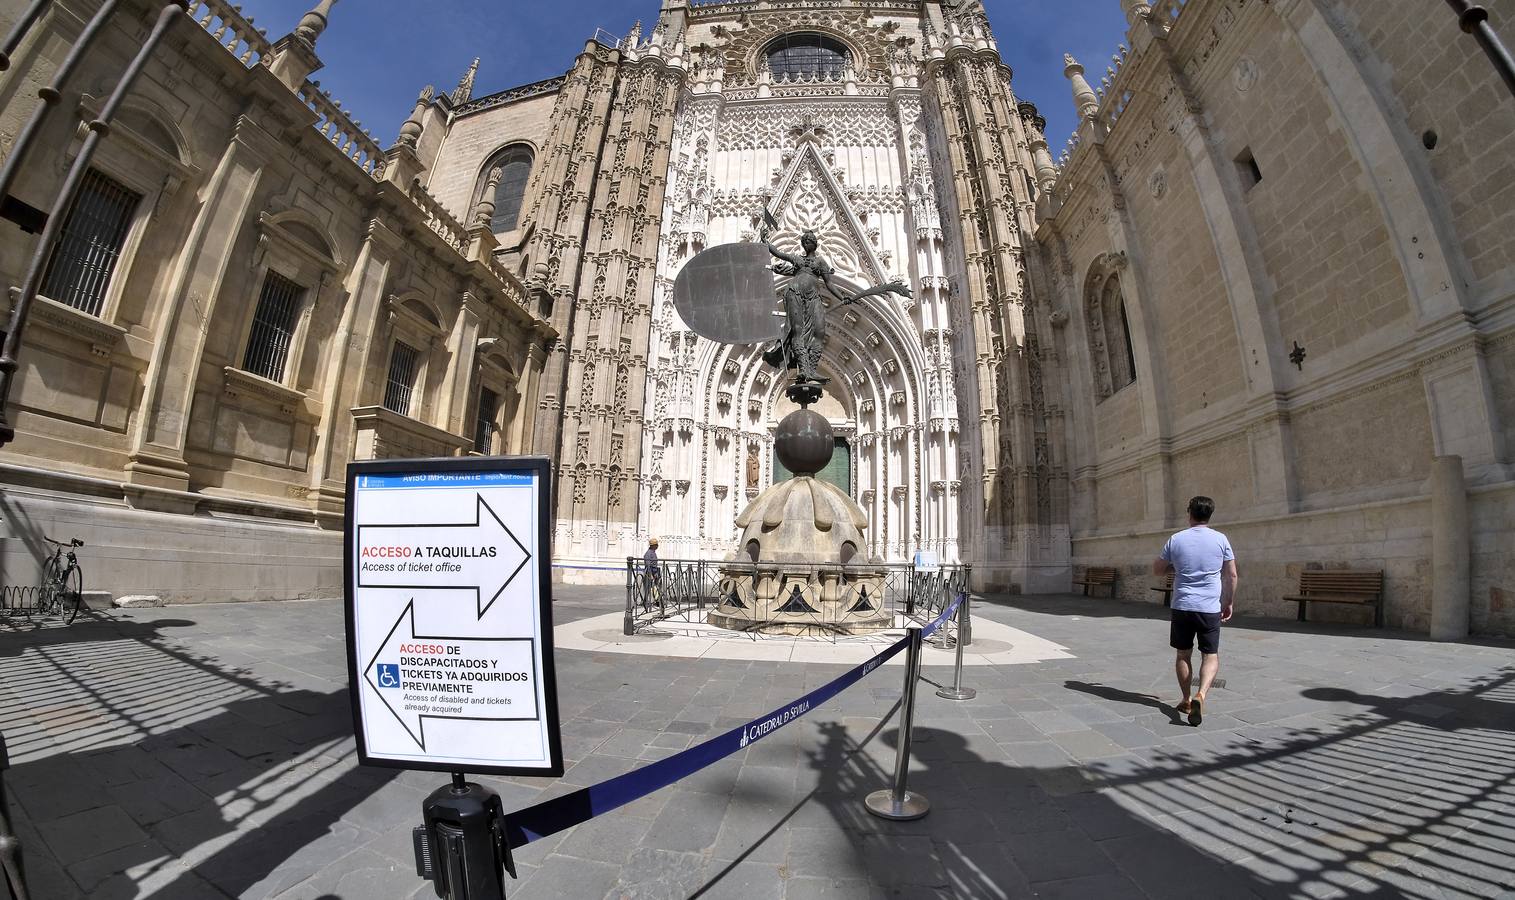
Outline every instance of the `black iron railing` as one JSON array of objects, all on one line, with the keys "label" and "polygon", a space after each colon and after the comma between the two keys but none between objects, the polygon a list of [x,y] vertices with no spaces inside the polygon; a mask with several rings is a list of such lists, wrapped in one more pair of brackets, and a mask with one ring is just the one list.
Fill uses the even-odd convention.
[{"label": "black iron railing", "polygon": [[790,631],[826,635],[878,627],[893,628],[929,621],[949,605],[959,592],[967,590],[971,566],[958,564],[919,570],[909,564],[844,565],[834,564],[805,565],[666,559],[649,566],[642,558],[626,558],[626,604],[623,632],[629,636],[664,623],[716,623],[736,630],[760,630],[779,625]]}]

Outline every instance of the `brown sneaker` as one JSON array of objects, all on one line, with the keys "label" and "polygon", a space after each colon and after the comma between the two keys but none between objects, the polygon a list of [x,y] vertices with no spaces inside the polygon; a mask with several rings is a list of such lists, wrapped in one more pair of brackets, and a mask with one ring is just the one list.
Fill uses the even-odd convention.
[{"label": "brown sneaker", "polygon": [[1202,709],[1203,705],[1203,697],[1195,696],[1192,700],[1187,711],[1188,721],[1191,726],[1198,726],[1202,723],[1203,717]]}]

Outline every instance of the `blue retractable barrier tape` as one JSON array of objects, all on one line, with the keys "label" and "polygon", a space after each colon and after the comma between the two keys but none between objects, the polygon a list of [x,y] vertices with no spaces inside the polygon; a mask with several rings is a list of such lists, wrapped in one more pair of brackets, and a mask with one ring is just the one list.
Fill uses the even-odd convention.
[{"label": "blue retractable barrier tape", "polygon": [[[514,848],[569,828],[661,789],[772,733],[858,681],[905,648],[909,640],[907,636],[825,685],[768,714],[667,758],[605,781],[506,815],[504,820],[507,842]],[[960,592],[954,602],[921,631],[924,639],[952,617],[964,596]]]}]

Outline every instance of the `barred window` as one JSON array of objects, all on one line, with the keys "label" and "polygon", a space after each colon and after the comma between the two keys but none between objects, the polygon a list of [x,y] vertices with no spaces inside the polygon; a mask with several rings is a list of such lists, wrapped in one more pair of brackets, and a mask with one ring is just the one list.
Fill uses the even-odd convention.
[{"label": "barred window", "polygon": [[270,269],[265,278],[257,306],[242,365],[244,370],[275,381],[282,381],[292,342],[295,325],[304,290],[301,286]]},{"label": "barred window", "polygon": [[412,397],[414,390],[419,358],[419,350],[401,341],[395,341],[390,358],[385,395],[383,404],[385,408],[402,415],[409,415]]},{"label": "barred window", "polygon": [[125,186],[94,169],[89,169],[86,174],[65,220],[60,236],[49,261],[41,292],[48,297],[97,317],[101,314],[109,284],[120,258],[135,210],[142,197]]},{"label": "barred window", "polygon": [[493,436],[495,432],[495,419],[499,405],[499,396],[487,388],[480,388],[474,442],[474,449],[477,453],[488,455],[492,453]]},{"label": "barred window", "polygon": [[788,76],[840,76],[846,68],[848,53],[846,46],[833,38],[813,33],[799,33],[780,36],[766,47],[765,54],[769,69],[775,77]]}]

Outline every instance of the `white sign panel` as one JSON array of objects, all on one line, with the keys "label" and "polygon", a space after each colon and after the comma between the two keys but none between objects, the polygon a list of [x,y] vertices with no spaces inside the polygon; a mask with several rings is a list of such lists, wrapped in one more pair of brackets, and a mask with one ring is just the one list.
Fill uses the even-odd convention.
[{"label": "white sign panel", "polygon": [[561,775],[562,769],[552,658],[548,531],[548,464],[545,459],[494,457],[352,463],[348,468],[346,582],[349,670],[359,757],[364,764],[477,773]]}]

